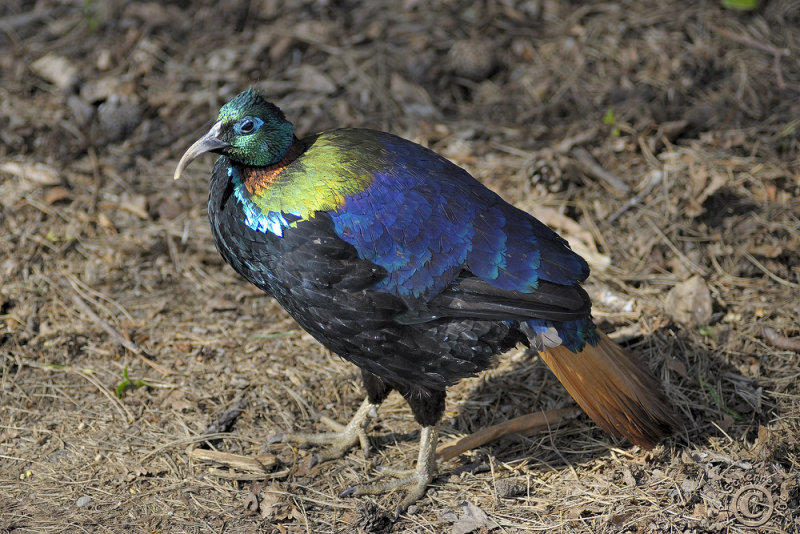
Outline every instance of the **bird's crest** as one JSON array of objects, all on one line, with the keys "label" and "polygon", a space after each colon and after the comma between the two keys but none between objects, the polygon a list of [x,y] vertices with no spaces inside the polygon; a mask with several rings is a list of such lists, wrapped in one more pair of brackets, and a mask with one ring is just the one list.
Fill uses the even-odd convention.
[{"label": "bird's crest", "polygon": [[279,108],[267,100],[261,90],[251,86],[246,90],[242,92],[223,105],[218,114],[218,121],[231,122],[237,120],[245,115],[251,115],[258,116],[263,119],[269,118],[277,122],[286,122],[285,116]]}]

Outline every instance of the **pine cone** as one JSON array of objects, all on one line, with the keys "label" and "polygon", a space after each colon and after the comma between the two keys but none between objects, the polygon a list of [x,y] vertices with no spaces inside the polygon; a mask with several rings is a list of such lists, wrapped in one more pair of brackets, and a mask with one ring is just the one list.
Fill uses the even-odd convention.
[{"label": "pine cone", "polygon": [[367,501],[361,501],[357,507],[356,512],[356,523],[359,533],[368,534],[380,534],[387,531],[391,525],[391,519],[383,512],[379,508],[375,503]]}]

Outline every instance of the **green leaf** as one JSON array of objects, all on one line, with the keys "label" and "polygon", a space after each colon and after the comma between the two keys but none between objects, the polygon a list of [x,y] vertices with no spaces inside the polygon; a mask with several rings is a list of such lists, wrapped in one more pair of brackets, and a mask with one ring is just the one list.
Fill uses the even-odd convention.
[{"label": "green leaf", "polygon": [[699,333],[705,337],[709,338],[713,338],[715,333],[715,328],[717,327],[711,326],[702,326],[698,328]]},{"label": "green leaf", "polygon": [[615,111],[614,107],[610,107],[606,112],[602,118],[602,123],[613,126],[612,131],[612,137],[617,138],[621,135],[621,131],[618,125],[615,115]]},{"label": "green leaf", "polygon": [[145,386],[150,387],[170,387],[157,383],[151,383],[141,379],[131,380],[128,374],[128,366],[126,365],[123,370],[123,380],[115,388],[117,397],[121,399],[125,391],[125,390],[132,387],[136,388]]},{"label": "green leaf", "polygon": [[126,365],[123,370],[123,381],[117,385],[116,390],[116,396],[121,399],[126,388],[130,385],[130,381],[128,375],[128,366]]},{"label": "green leaf", "polygon": [[615,111],[614,107],[609,107],[602,119],[602,123],[610,125],[616,125]]},{"label": "green leaf", "polygon": [[758,0],[722,0],[723,7],[730,9],[742,11],[751,11],[757,9],[759,4]]}]

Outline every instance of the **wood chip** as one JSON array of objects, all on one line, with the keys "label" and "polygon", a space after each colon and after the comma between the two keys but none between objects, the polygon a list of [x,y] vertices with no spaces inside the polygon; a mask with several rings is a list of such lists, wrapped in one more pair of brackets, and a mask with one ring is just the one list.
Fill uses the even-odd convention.
[{"label": "wood chip", "polygon": [[52,54],[48,54],[31,63],[31,70],[38,76],[63,90],[67,90],[73,87],[78,81],[78,68],[75,64],[65,57]]}]

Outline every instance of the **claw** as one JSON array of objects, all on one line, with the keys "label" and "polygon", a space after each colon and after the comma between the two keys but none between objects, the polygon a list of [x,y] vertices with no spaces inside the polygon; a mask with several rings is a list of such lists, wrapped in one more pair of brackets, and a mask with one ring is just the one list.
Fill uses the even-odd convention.
[{"label": "claw", "polygon": [[354,446],[360,445],[366,457],[369,452],[369,439],[365,429],[372,415],[377,413],[377,405],[371,403],[366,398],[348,424],[342,425],[326,417],[320,417],[320,421],[335,431],[314,434],[310,433],[285,433],[274,436],[268,440],[269,445],[280,441],[292,442],[298,444],[306,444],[329,445],[328,449],[319,452],[312,457],[310,467],[321,462],[342,457]]},{"label": "claw", "polygon": [[[425,495],[428,486],[436,475],[436,447],[438,440],[438,426],[427,426],[421,428],[418,460],[414,470],[402,470],[382,466],[375,468],[382,472],[400,478],[358,485],[345,489],[339,494],[340,498],[358,495],[380,494],[399,488],[409,488],[405,497],[395,509],[395,518]],[[312,456],[310,460],[310,468],[321,462],[341,457],[351,448],[360,443],[366,457],[369,451],[369,440],[365,429],[371,417],[377,415],[377,407],[366,398],[346,427],[324,417],[320,420],[328,426],[339,431],[316,434],[294,433],[277,434],[268,440],[270,444],[282,441],[287,441],[305,444],[330,444],[329,448]]]},{"label": "claw", "polygon": [[395,518],[423,496],[436,473],[436,460],[435,455],[438,438],[438,426],[422,427],[420,438],[420,447],[418,460],[415,470],[405,471],[385,467],[377,469],[385,472],[397,474],[404,477],[398,479],[354,486],[343,491],[340,496],[379,494],[398,488],[405,487],[410,488],[405,497],[397,507],[395,511]]}]

